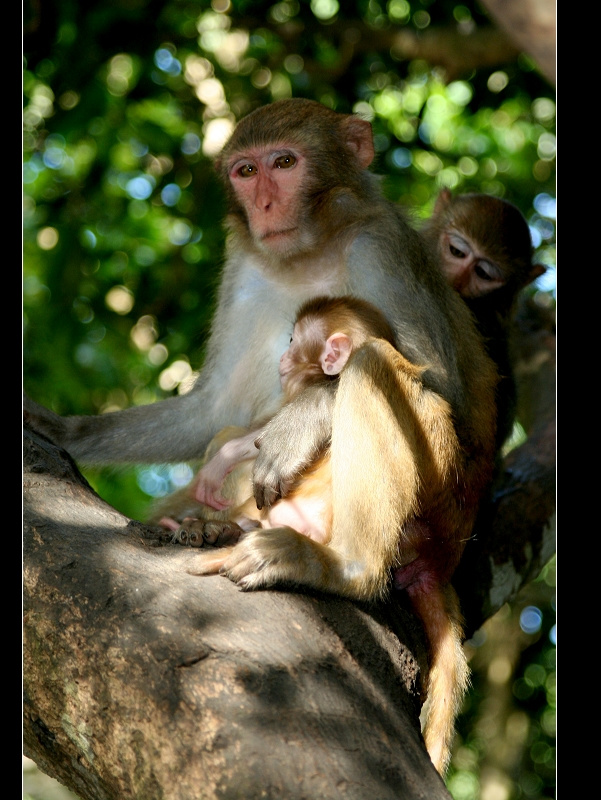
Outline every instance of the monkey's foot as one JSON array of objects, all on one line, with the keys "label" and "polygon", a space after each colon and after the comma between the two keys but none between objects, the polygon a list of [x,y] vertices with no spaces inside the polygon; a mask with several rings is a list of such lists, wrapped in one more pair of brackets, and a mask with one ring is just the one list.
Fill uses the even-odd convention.
[{"label": "monkey's foot", "polygon": [[172,535],[171,542],[185,546],[198,547],[212,546],[217,547],[235,544],[243,533],[243,529],[236,522],[216,520],[207,520],[191,518],[186,518]]},{"label": "monkey's foot", "polygon": [[252,590],[269,587],[280,584],[320,585],[322,565],[316,551],[324,548],[290,528],[280,528],[248,532],[231,551],[220,570],[221,574],[227,577],[244,590]]}]

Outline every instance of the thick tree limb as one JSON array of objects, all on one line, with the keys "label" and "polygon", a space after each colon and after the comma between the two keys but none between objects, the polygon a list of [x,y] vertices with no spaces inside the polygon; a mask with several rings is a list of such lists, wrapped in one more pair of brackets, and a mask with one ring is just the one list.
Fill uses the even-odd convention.
[{"label": "thick tree limb", "polygon": [[493,19],[518,47],[530,56],[538,66],[541,72],[552,86],[556,86],[556,0],[481,0],[482,5],[487,9]]},{"label": "thick tree limb", "polygon": [[365,53],[390,51],[394,58],[399,61],[422,59],[432,66],[443,68],[447,82],[466,76],[475,69],[500,66],[514,62],[521,51],[507,33],[492,25],[486,25],[465,32],[456,27],[435,26],[419,32],[405,26],[392,26],[382,29],[375,28],[357,20],[333,22],[325,26],[315,21],[312,31],[295,21],[282,24],[277,24],[246,17],[235,21],[236,26],[246,30],[265,28],[273,30],[286,46],[281,52],[275,52],[269,65],[273,69],[280,68],[288,52],[302,51],[302,41],[307,34],[331,37],[336,46],[337,60],[328,66],[305,58],[303,67],[306,72],[319,75],[323,79],[333,83],[347,74],[354,59],[363,57]]},{"label": "thick tree limb", "polygon": [[[363,800],[367,797],[440,800],[451,798],[425,752],[419,731],[420,677],[427,664],[421,630],[398,592],[386,604],[371,607],[317,594],[270,591],[244,594],[222,577],[197,578],[186,573],[196,557],[194,550],[164,546],[158,531],[126,518],[95,496],[67,454],[33,432],[26,430],[24,508],[24,743],[26,755],[85,800],[190,800],[200,798],[294,798]],[[526,316],[519,328],[521,395],[532,415],[529,441],[509,457],[492,507],[491,522],[466,551],[468,569],[460,568],[457,585],[473,629],[538,571],[550,554],[550,519],[554,500],[553,391],[553,334],[543,321]]]},{"label": "thick tree limb", "polygon": [[335,598],[270,591],[244,594],[223,577],[197,578],[185,572],[195,562],[194,550],[160,546],[159,534],[113,510],[92,492],[65,453],[28,430],[25,435],[24,650],[24,750],[41,768],[87,800],[227,798],[397,798],[450,798],[423,748],[419,731],[418,658],[425,658],[419,631],[399,596],[386,608],[371,609]]},{"label": "thick tree limb", "polygon": [[250,31],[265,28],[272,30],[286,46],[272,54],[271,69],[280,68],[285,57],[291,52],[303,52],[302,41],[307,37],[327,37],[332,39],[338,55],[337,60],[328,66],[304,58],[304,69],[332,82],[346,75],[354,59],[368,52],[389,52],[399,61],[422,59],[432,66],[442,68],[447,82],[468,76],[473,70],[498,67],[513,63],[521,52],[528,54],[537,65],[543,77],[554,87],[556,82],[556,15],[555,0],[482,0],[482,5],[490,15],[494,25],[432,25],[421,31],[417,31],[407,26],[396,25],[380,28],[368,25],[360,20],[336,20],[325,25],[316,19],[311,22],[294,19],[285,23],[279,23],[251,16],[233,17],[235,27]]}]

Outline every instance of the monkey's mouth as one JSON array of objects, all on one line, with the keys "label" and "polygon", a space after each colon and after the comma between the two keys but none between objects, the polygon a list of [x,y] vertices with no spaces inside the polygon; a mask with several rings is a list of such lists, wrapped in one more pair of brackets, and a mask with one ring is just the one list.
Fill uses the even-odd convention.
[{"label": "monkey's mouth", "polygon": [[273,231],[269,231],[264,233],[260,237],[262,241],[273,241],[280,237],[285,237],[296,232],[297,228],[293,226],[292,228]]}]

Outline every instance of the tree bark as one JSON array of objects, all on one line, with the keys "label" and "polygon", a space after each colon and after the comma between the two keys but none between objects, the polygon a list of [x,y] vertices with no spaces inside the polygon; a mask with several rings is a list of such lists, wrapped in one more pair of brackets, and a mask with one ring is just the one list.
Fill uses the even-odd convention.
[{"label": "tree bark", "polygon": [[280,23],[248,15],[232,18],[235,26],[250,31],[262,28],[272,29],[285,45],[284,50],[273,53],[270,68],[279,68],[288,53],[301,50],[300,41],[308,35],[330,37],[335,43],[338,56],[337,61],[328,66],[304,58],[304,69],[332,82],[346,75],[354,59],[367,52],[388,51],[399,61],[422,59],[432,66],[441,67],[448,82],[468,76],[473,70],[498,67],[514,63],[521,52],[526,53],[536,64],[541,74],[553,87],[556,83],[556,0],[481,0],[492,21],[491,25],[483,24],[471,28],[458,25],[432,25],[423,30],[417,31],[405,25],[392,25],[382,28],[369,25],[358,19],[337,19],[324,24],[317,19],[303,24],[296,20]]},{"label": "tree bark", "polygon": [[539,68],[542,74],[552,86],[556,86],[556,0],[481,0],[482,5],[486,8],[500,29],[506,32],[514,44],[531,57]]},{"label": "tree bark", "polygon": [[92,492],[67,454],[29,430],[25,432],[24,648],[24,752],[43,769],[86,800],[125,798],[185,800],[195,798],[392,798],[449,798],[423,747],[419,731],[419,658],[425,666],[421,634],[399,595],[389,606],[371,608],[332,597],[276,591],[243,593],[222,577],[198,578],[187,574],[197,555],[190,549],[163,546],[155,530],[120,515]]},{"label": "tree bark", "polygon": [[[201,578],[187,574],[197,556],[193,549],[166,546],[159,531],[125,517],[102,501],[85,482],[69,455],[29,429],[24,432],[24,752],[44,771],[87,800],[178,800],[260,798],[288,800],[450,799],[424,748],[419,730],[420,686],[427,667],[423,634],[400,591],[383,604],[367,605],[309,592],[242,592],[221,576]],[[552,434],[554,369],[552,323],[545,319],[523,323],[519,338],[520,397],[531,413],[530,439],[510,456],[491,506],[490,524],[466,551],[470,569],[456,581],[471,627],[476,627],[540,568],[550,554],[554,451]]]}]

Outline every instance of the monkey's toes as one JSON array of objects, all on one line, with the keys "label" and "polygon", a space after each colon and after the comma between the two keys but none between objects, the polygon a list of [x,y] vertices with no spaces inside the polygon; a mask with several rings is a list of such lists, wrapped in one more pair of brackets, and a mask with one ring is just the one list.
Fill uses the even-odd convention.
[{"label": "monkey's toes", "polygon": [[202,520],[194,519],[186,519],[174,533],[171,540],[172,543],[184,546],[201,547],[204,545],[203,531],[204,523]]},{"label": "monkey's toes", "polygon": [[203,529],[203,539],[207,544],[215,546],[223,546],[237,543],[241,535],[244,531],[237,523],[230,521],[224,521],[213,520],[205,522]]}]

